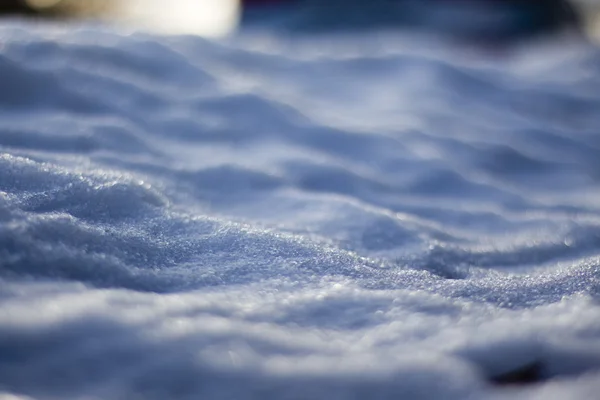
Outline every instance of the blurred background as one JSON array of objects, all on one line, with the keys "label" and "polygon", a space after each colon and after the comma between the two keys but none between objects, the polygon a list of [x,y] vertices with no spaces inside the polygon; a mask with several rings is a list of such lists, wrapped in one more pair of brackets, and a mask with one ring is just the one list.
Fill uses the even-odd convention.
[{"label": "blurred background", "polygon": [[3,16],[22,17],[73,19],[86,19],[101,20],[133,27],[169,34],[194,34],[206,36],[217,36],[229,33],[237,25],[239,7],[238,0],[175,0],[167,2],[159,0],[0,0],[0,12]]},{"label": "blurred background", "polygon": [[[527,25],[525,30],[548,23],[536,20],[542,15],[553,24],[558,20],[572,21],[576,12],[583,30],[591,36],[599,34],[598,13],[600,3],[596,0],[537,0],[531,1],[457,0],[453,1],[377,0],[365,2],[335,0],[326,2],[313,0],[173,0],[168,2],[157,0],[1,0],[0,13],[5,16],[14,15],[42,18],[99,19],[137,28],[164,33],[212,36],[226,35],[241,26],[251,26],[257,22],[264,27],[266,22],[274,20],[279,27],[302,29],[320,30],[340,26],[353,27],[364,26],[365,22],[381,26],[401,26],[422,25],[426,19],[428,29],[439,30],[464,29],[465,23],[473,30],[489,29],[491,25],[500,24],[505,28],[507,24]],[[515,19],[515,9],[519,21],[506,22]]]}]

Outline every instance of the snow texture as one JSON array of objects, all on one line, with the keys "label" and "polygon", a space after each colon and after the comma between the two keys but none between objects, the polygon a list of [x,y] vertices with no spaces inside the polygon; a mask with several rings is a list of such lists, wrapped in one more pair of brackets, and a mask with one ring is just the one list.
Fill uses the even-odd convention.
[{"label": "snow texture", "polygon": [[[59,26],[6,21],[0,25],[0,399],[450,399],[597,399],[600,387],[600,50],[586,44],[546,44],[500,55],[420,43],[394,33],[300,37],[252,33],[214,42],[189,36],[159,37],[88,24]],[[535,363],[541,366],[539,383],[527,386],[495,386],[489,379]]]}]

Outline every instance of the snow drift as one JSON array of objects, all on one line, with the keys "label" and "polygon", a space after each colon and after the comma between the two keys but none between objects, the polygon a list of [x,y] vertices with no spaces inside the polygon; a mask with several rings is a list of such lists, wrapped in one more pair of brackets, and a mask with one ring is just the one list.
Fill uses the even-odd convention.
[{"label": "snow drift", "polygon": [[[594,48],[573,45],[567,54],[549,45],[489,62],[442,49],[423,50],[419,43],[393,34],[300,38],[248,35],[217,42],[191,37],[161,37],[126,33],[92,25],[60,27],[12,21],[0,25],[0,388],[6,398],[64,399],[97,398],[126,399],[535,399],[594,398],[600,388],[600,211],[599,160],[600,53]],[[535,364],[538,384],[505,388],[493,385],[490,379]]]}]

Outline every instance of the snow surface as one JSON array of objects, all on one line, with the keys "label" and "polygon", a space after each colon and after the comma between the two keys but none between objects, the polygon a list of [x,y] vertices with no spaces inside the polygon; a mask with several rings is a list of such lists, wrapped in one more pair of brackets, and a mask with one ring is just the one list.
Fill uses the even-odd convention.
[{"label": "snow surface", "polygon": [[[481,54],[417,42],[392,33],[289,38],[272,32],[210,42],[196,37],[160,37],[92,25],[55,26],[5,20],[0,26],[0,399],[597,399],[600,392],[600,50],[588,45],[542,45],[509,55]],[[487,378],[540,362],[544,382],[532,386],[496,387]]]}]

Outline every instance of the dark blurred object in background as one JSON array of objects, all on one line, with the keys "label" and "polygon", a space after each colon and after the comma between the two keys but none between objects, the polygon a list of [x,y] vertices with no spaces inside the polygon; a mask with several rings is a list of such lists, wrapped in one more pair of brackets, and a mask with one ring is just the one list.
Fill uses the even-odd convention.
[{"label": "dark blurred object in background", "polygon": [[11,15],[19,15],[45,17],[96,17],[111,10],[115,9],[115,0],[0,0],[0,13]]},{"label": "dark blurred object in background", "polygon": [[368,1],[352,0],[242,0],[243,8],[241,23],[242,27],[262,27],[266,24],[287,30],[307,32],[371,30],[375,28],[400,29],[438,34],[442,36],[469,38],[479,40],[515,40],[568,32],[582,32],[582,20],[579,15],[580,12],[571,0],[372,0]]},{"label": "dark blurred object in background", "polygon": [[33,14],[37,14],[37,11],[31,7],[23,0],[0,0],[0,13],[7,14],[25,14],[29,15]]}]

